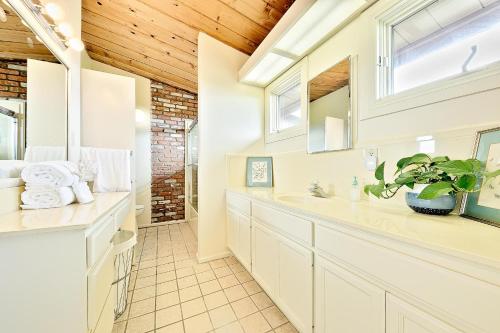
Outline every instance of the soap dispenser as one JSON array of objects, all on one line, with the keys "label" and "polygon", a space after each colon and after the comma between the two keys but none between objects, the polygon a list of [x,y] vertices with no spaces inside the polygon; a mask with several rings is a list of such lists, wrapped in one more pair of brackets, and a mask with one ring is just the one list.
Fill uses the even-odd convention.
[{"label": "soap dispenser", "polygon": [[354,201],[359,201],[361,197],[360,187],[359,184],[358,180],[356,176],[354,176],[353,179],[351,190],[351,200]]}]

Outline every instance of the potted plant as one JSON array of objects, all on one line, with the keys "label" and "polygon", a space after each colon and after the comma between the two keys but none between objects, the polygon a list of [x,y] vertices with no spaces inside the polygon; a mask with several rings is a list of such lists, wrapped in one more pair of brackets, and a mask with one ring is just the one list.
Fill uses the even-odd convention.
[{"label": "potted plant", "polygon": [[475,192],[480,190],[480,185],[482,178],[486,182],[495,177],[500,175],[500,169],[493,172],[485,172],[482,164],[478,159],[458,160],[450,160],[448,156],[431,157],[425,154],[420,153],[412,156],[403,158],[398,161],[393,184],[386,182],[384,177],[385,167],[385,162],[378,166],[375,172],[375,178],[379,181],[378,184],[366,185],[364,190],[367,195],[371,194],[378,198],[391,199],[403,186],[411,189],[406,194],[406,201],[409,207],[420,213],[436,215],[447,215],[456,207],[456,194],[460,192]]}]

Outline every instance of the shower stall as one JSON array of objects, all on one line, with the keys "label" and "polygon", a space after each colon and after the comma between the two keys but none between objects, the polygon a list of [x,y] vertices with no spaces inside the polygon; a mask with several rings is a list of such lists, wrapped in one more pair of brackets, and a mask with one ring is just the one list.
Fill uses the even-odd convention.
[{"label": "shower stall", "polygon": [[24,151],[25,132],[24,129],[24,102],[11,101],[5,100],[0,100],[0,160],[18,160],[23,159]]},{"label": "shower stall", "polygon": [[196,120],[192,121],[186,122],[186,136],[185,140],[186,144],[185,169],[185,219],[189,224],[195,235],[197,235],[198,211],[198,149],[199,145],[198,124]]}]

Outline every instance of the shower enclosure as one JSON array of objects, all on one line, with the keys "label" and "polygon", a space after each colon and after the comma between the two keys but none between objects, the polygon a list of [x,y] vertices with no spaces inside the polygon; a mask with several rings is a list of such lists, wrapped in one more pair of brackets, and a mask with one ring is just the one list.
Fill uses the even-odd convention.
[{"label": "shower enclosure", "polygon": [[194,233],[197,234],[198,206],[198,146],[199,148],[198,124],[196,120],[195,121],[186,122],[186,146],[185,169],[185,212],[186,220],[190,225]]},{"label": "shower enclosure", "polygon": [[0,101],[0,160],[15,160],[23,158],[24,148],[24,135],[23,110],[20,106],[24,107],[24,103],[10,103],[19,107],[14,107],[15,111],[2,105],[8,103],[8,101]]}]

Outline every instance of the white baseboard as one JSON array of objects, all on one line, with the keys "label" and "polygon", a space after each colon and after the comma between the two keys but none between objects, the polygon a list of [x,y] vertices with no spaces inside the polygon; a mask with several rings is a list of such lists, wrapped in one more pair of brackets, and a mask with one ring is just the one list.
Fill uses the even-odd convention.
[{"label": "white baseboard", "polygon": [[224,252],[210,256],[206,257],[200,257],[198,253],[197,254],[197,258],[199,263],[204,263],[210,261],[228,257],[229,256],[230,256],[233,254],[229,251],[224,251]]}]

